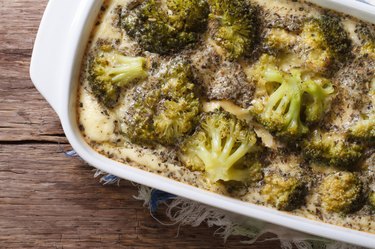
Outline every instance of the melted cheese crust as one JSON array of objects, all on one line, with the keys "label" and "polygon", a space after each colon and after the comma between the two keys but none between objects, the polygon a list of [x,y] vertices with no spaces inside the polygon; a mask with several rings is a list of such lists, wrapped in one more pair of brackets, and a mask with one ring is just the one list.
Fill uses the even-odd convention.
[{"label": "melted cheese crust", "polygon": [[[237,198],[244,201],[267,206],[264,199],[260,194],[260,187],[256,185],[245,187],[241,193],[232,193],[220,184],[209,181],[202,172],[192,172],[174,160],[175,153],[162,146],[151,149],[132,144],[116,132],[117,122],[127,105],[126,100],[113,110],[107,110],[97,102],[96,98],[91,94],[86,75],[85,61],[83,68],[77,103],[78,122],[82,128],[82,133],[86,141],[97,151],[117,161],[188,184],[207,190]],[[368,212],[359,212],[345,216],[323,212],[317,204],[319,198],[315,191],[317,187],[313,183],[305,206],[291,212],[295,215],[368,232],[375,233],[375,216]],[[129,50],[131,55],[135,44],[126,35],[113,25],[117,6],[127,4],[130,0],[106,0],[106,8],[99,17],[98,24],[93,31],[88,53],[92,50],[94,45],[98,39],[121,40],[120,48]],[[279,16],[317,16],[321,14],[321,9],[310,4],[285,0],[274,1],[262,0],[252,0],[271,14],[267,16],[270,20],[275,17],[275,13]],[[267,166],[267,170],[279,170],[287,172],[292,175],[298,176],[303,173],[298,165],[302,160],[300,155],[279,155],[274,157],[271,165]],[[240,118],[251,122],[252,118],[246,108],[242,108],[228,101],[211,101],[204,103],[203,111],[211,111],[218,107],[234,114]],[[266,147],[275,150],[284,147],[268,131],[259,125],[254,124],[256,133],[262,140]],[[358,21],[349,17],[344,17],[344,25],[355,45],[360,43],[355,32],[355,27]],[[329,173],[332,169],[318,165],[312,165],[312,174],[318,180],[323,175]],[[375,177],[374,155],[364,162],[368,170],[362,175]],[[335,120],[339,126],[343,125],[343,120],[351,121],[354,110],[349,108],[340,114],[341,118]],[[246,73],[249,65],[242,65]]]}]

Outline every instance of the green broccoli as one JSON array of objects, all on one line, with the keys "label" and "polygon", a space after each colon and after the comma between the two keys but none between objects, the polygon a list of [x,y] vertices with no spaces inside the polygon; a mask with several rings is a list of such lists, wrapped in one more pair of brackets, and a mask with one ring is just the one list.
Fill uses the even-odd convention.
[{"label": "green broccoli", "polygon": [[207,176],[210,180],[215,182],[220,180],[225,181],[251,181],[259,179],[259,170],[254,170],[259,168],[260,164],[254,159],[258,150],[257,141],[255,134],[245,121],[239,120],[233,115],[221,110],[216,110],[215,112],[205,113],[201,115],[200,125],[192,136],[185,139],[180,145],[180,150],[179,157],[185,166],[194,170],[202,171],[206,172]]},{"label": "green broccoli", "polygon": [[368,141],[374,143],[375,141],[375,112],[374,108],[375,104],[375,78],[371,81],[370,85],[370,89],[369,93],[368,93],[371,98],[372,102],[372,107],[366,115],[362,115],[362,118],[351,127],[349,129],[349,136],[359,141]]},{"label": "green broccoli", "polygon": [[196,85],[192,81],[193,78],[191,68],[187,63],[181,63],[174,66],[164,77],[161,89],[161,97],[162,101],[159,103],[158,108],[155,113],[153,126],[154,124],[155,132],[159,140],[166,144],[174,144],[177,140],[190,132],[194,127],[195,121],[197,121],[201,106]]},{"label": "green broccoli", "polygon": [[375,191],[371,191],[369,194],[368,199],[369,204],[371,207],[371,208],[375,210]]},{"label": "green broccoli", "polygon": [[211,19],[218,20],[219,26],[215,32],[214,37],[215,41],[225,50],[227,59],[234,60],[239,58],[251,52],[254,46],[256,38],[258,26],[257,23],[257,12],[256,8],[248,3],[248,1],[238,0],[208,0],[211,7]]},{"label": "green broccoli", "polygon": [[286,135],[296,136],[307,133],[308,129],[302,122],[300,117],[302,104],[302,82],[300,72],[294,71],[291,75],[285,74],[284,75],[280,72],[267,70],[265,74],[266,81],[275,82],[282,84],[270,96],[263,113],[259,116],[261,123],[265,125],[268,128],[276,128],[276,131],[281,135],[288,134]]},{"label": "green broccoli", "polygon": [[367,55],[368,56],[372,59],[375,60],[375,37],[373,41],[369,41],[365,44],[364,45],[361,50],[361,52],[363,55]]},{"label": "green broccoli", "polygon": [[164,1],[152,0],[146,0],[141,4],[123,11],[121,24],[129,36],[136,40],[145,50],[156,53],[163,54],[167,54],[176,52],[184,48],[188,45],[197,42],[199,35],[206,27],[209,11],[209,6],[205,0],[168,0]]},{"label": "green broccoli", "polygon": [[328,73],[339,63],[347,61],[350,56],[352,45],[351,41],[341,22],[340,18],[330,15],[325,14],[318,18],[311,19],[307,20],[303,27],[302,32],[300,35],[300,43],[302,47],[304,60],[306,65],[305,66],[315,72]]},{"label": "green broccoli", "polygon": [[307,95],[305,95],[305,115],[306,121],[310,123],[314,123],[322,119],[323,115],[324,115],[328,105],[327,100],[330,95],[334,93],[334,89],[332,85],[331,81],[324,78],[318,78],[316,79],[309,79],[303,83],[304,90]]},{"label": "green broccoli", "polygon": [[131,142],[138,144],[144,144],[149,145],[153,143],[157,138],[154,130],[153,121],[154,116],[156,107],[160,100],[160,91],[157,86],[146,84],[141,84],[135,88],[131,96],[131,100],[128,102],[129,106],[127,107],[123,121],[126,127],[122,126],[122,131]]},{"label": "green broccoli", "polygon": [[110,45],[101,44],[93,53],[89,59],[88,70],[89,77],[88,78],[89,84],[93,93],[101,103],[110,108],[115,106],[121,93],[122,89],[130,84],[144,79],[148,76],[146,64],[147,64],[146,59],[142,57],[136,57],[126,56],[118,51],[114,50]]},{"label": "green broccoli", "polygon": [[362,26],[357,27],[357,30],[358,36],[361,42],[360,52],[363,56],[367,56],[373,60],[375,60],[375,33],[371,32],[370,29],[366,26],[360,25]]},{"label": "green broccoli", "polygon": [[167,72],[161,76],[156,86],[139,86],[133,93],[133,99],[128,109],[126,117],[124,121],[127,126],[125,133],[134,143],[145,144],[156,142],[166,145],[173,145],[180,139],[192,131],[199,116],[201,105],[196,87],[192,80],[192,76],[191,69],[187,62],[179,62],[173,61],[169,66]]},{"label": "green broccoli", "polygon": [[[282,137],[297,138],[307,133],[309,129],[302,120],[301,116],[304,115],[306,123],[313,123],[317,122],[321,119],[327,108],[330,95],[335,92],[330,81],[321,77],[313,77],[308,74],[302,75],[303,72],[299,69],[293,69],[288,73],[282,71],[277,67],[278,62],[276,58],[268,55],[263,55],[260,59],[254,71],[254,75],[257,79],[259,88],[263,88],[262,97],[258,100],[254,101],[254,111],[259,122],[271,131]],[[270,95],[265,97],[263,95]]]},{"label": "green broccoli", "polygon": [[374,60],[375,60],[375,42],[368,42],[368,43],[364,45],[361,51],[364,55],[367,55]]},{"label": "green broccoli", "polygon": [[288,52],[288,49],[290,49],[297,44],[298,36],[295,34],[287,31],[287,30],[280,28],[273,28],[269,30],[265,36],[264,41],[264,46],[265,50],[270,52],[272,53]]},{"label": "green broccoli", "polygon": [[321,204],[324,209],[330,212],[342,213],[346,214],[347,213],[353,212],[359,209],[363,203],[363,184],[356,175],[350,172],[339,172],[337,173],[331,174],[324,178],[322,182],[319,187],[319,195],[321,199]]},{"label": "green broccoli", "polygon": [[375,142],[375,115],[371,115],[367,119],[363,119],[359,121],[349,129],[349,136],[357,140],[367,141],[371,142]]},{"label": "green broccoli", "polygon": [[349,136],[359,141],[367,141],[373,143],[375,142],[375,114],[373,113],[369,116],[365,117],[365,118],[360,120],[351,127],[349,129]]},{"label": "green broccoli", "polygon": [[307,193],[307,186],[305,182],[295,177],[290,177],[283,176],[276,173],[265,176],[264,180],[265,184],[260,193],[264,196],[266,202],[270,204],[280,210],[291,211],[299,207],[305,203],[305,197]]},{"label": "green broccoli", "polygon": [[315,161],[321,162],[330,166],[335,166],[341,168],[353,168],[362,156],[364,148],[363,146],[353,142],[349,142],[346,138],[345,135],[337,132],[324,132],[319,130],[315,130],[312,135],[304,139],[301,143],[302,150],[305,156],[309,159]]}]

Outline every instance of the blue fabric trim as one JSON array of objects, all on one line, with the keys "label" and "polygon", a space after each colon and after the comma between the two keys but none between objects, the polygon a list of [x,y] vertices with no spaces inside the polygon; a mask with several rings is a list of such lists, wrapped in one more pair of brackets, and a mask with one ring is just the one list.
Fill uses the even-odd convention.
[{"label": "blue fabric trim", "polygon": [[64,151],[65,156],[70,157],[70,158],[73,157],[78,157],[78,154],[73,150],[69,150],[71,151]]},{"label": "blue fabric trim", "polygon": [[118,177],[110,174],[103,176],[102,179],[105,183],[111,183],[116,182],[120,179]]},{"label": "blue fabric trim", "polygon": [[153,189],[151,193],[151,197],[150,201],[149,206],[151,212],[154,213],[156,212],[158,208],[160,203],[176,198],[176,196],[172,194],[162,191],[155,189]]}]

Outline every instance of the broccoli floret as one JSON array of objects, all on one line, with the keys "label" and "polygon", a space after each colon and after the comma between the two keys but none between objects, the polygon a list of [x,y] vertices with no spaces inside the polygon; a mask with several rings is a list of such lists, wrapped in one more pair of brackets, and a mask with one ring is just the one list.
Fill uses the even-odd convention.
[{"label": "broccoli floret", "polygon": [[268,128],[275,129],[281,136],[284,135],[296,136],[307,133],[308,129],[302,122],[300,117],[302,104],[302,82],[300,73],[296,71],[292,73],[292,75],[282,73],[278,71],[266,71],[265,76],[266,81],[272,82],[276,82],[281,84],[270,96],[263,113],[259,116],[261,123],[265,125]]},{"label": "broccoli floret", "polygon": [[133,93],[133,101],[128,109],[126,117],[124,121],[127,126],[125,133],[133,143],[146,144],[157,142],[166,145],[172,145],[176,143],[193,129],[198,118],[201,106],[195,85],[192,81],[191,67],[185,62],[179,62],[173,61],[165,74],[161,76],[157,85],[148,87],[140,86]]},{"label": "broccoli floret", "polygon": [[88,70],[89,77],[88,78],[89,84],[93,93],[101,103],[110,108],[116,105],[122,89],[130,84],[144,79],[148,76],[146,64],[146,59],[142,57],[136,57],[126,56],[120,52],[115,50],[109,45],[100,45],[89,59]]},{"label": "broccoli floret", "polygon": [[303,55],[306,66],[315,72],[320,72],[324,73],[330,71],[339,63],[347,61],[350,56],[352,45],[348,34],[343,27],[340,19],[335,16],[325,14],[318,18],[307,20],[303,27],[302,32],[300,36]]},{"label": "broccoli floret", "polygon": [[179,139],[191,131],[194,127],[195,122],[197,120],[201,105],[198,96],[197,89],[194,83],[192,83],[192,74],[191,67],[185,63],[181,63],[174,66],[164,77],[161,89],[161,101],[157,110],[156,111],[154,119],[154,126],[158,139],[165,144],[174,144]]},{"label": "broccoli floret", "polygon": [[321,200],[321,204],[324,209],[330,212],[342,213],[346,214],[358,210],[361,206],[363,198],[363,184],[356,175],[350,172],[339,172],[327,176],[323,180],[319,188],[319,193]]},{"label": "broccoli floret", "polygon": [[128,101],[129,107],[126,109],[125,114],[123,121],[126,127],[122,126],[122,131],[133,143],[138,144],[152,144],[156,139],[156,135],[154,129],[153,123],[153,119],[157,105],[160,99],[160,91],[158,88],[158,86],[150,85],[144,83],[136,87],[133,92],[130,101]]},{"label": "broccoli floret", "polygon": [[375,210],[375,191],[371,191],[369,194],[368,199],[369,204],[371,208]]},{"label": "broccoli floret", "polygon": [[363,146],[347,140],[344,134],[341,134],[337,132],[326,132],[315,130],[312,135],[308,137],[301,142],[303,152],[306,157],[311,160],[320,162],[326,164],[330,166],[335,166],[341,168],[353,168],[358,161],[361,157],[363,153],[364,148]]},{"label": "broccoli floret", "polygon": [[276,173],[268,175],[264,178],[265,184],[260,193],[264,196],[266,203],[270,204],[280,210],[290,211],[295,209],[299,207],[305,203],[305,197],[307,193],[307,187],[305,182],[295,177],[284,177]]},{"label": "broccoli floret", "polygon": [[251,52],[255,43],[257,32],[257,12],[256,8],[248,3],[248,1],[238,0],[208,0],[211,7],[211,19],[218,20],[219,26],[215,32],[214,37],[215,41],[225,50],[227,58],[231,60],[237,59]]},{"label": "broccoli floret", "polygon": [[297,40],[297,35],[294,34],[284,29],[278,28],[271,28],[267,33],[265,37],[264,42],[265,50],[269,52],[274,53],[287,52],[288,49],[290,49],[296,44]]},{"label": "broccoli floret", "polygon": [[[259,168],[259,163],[253,161],[254,153],[258,150],[257,141],[255,134],[245,121],[239,120],[233,115],[221,110],[202,114],[200,125],[193,135],[184,140],[180,145],[180,149],[179,158],[187,167],[193,170],[204,171],[209,179],[215,182],[220,180],[225,181],[250,181],[259,179],[259,172],[254,168]],[[251,179],[255,175],[255,179]]]},{"label": "broccoli floret", "polygon": [[304,91],[309,94],[304,96],[305,98],[305,115],[306,121],[310,123],[314,123],[322,119],[324,114],[327,109],[327,104],[328,106],[327,100],[330,95],[334,93],[334,89],[331,82],[324,78],[318,78],[313,80],[312,79],[308,80],[303,83]]},{"label": "broccoli floret", "polygon": [[372,100],[372,107],[368,114],[364,115],[362,115],[363,117],[356,123],[351,127],[349,129],[349,136],[357,140],[362,141],[368,141],[372,143],[375,142],[375,108],[374,110],[375,102],[375,78],[371,80],[370,86],[370,90],[368,94],[369,94]]},{"label": "broccoli floret", "polygon": [[[330,81],[321,77],[312,77],[308,74],[302,75],[303,72],[299,69],[293,69],[288,73],[281,71],[277,66],[277,59],[268,55],[263,55],[258,63],[257,69],[254,72],[257,79],[259,88],[264,88],[261,101],[254,101],[254,111],[259,122],[265,126],[266,128],[280,136],[292,138],[297,138],[307,133],[308,128],[301,118],[303,114],[305,118],[305,122],[310,123],[314,123],[320,120],[327,109],[329,97],[334,91]],[[269,97],[264,97],[264,95],[269,95]]]},{"label": "broccoli floret", "polygon": [[152,0],[147,0],[134,8],[125,10],[122,15],[122,27],[126,30],[127,34],[138,42],[145,50],[156,53],[165,54],[176,52],[197,41],[199,37],[199,33],[205,29],[207,22],[209,11],[209,6],[205,0],[168,0],[164,1]]},{"label": "broccoli floret", "polygon": [[365,56],[367,56],[374,60],[375,60],[375,33],[372,33],[368,27],[366,26],[359,26],[357,32],[358,30],[358,36],[361,42],[360,53]]},{"label": "broccoli floret", "polygon": [[184,29],[200,30],[198,31],[204,30],[204,26],[206,25],[209,12],[209,6],[207,2],[203,0],[167,0],[166,4],[167,4],[168,8],[172,11],[172,15],[168,16],[174,27]]},{"label": "broccoli floret", "polygon": [[193,126],[193,121],[197,116],[199,112],[199,101],[196,99],[192,99],[192,102],[185,98],[181,98],[178,100],[173,101],[169,100],[165,101],[162,108],[159,112],[154,118],[153,123],[157,137],[165,144],[169,144],[172,145],[179,138],[190,132]]},{"label": "broccoli floret", "polygon": [[362,54],[370,56],[371,58],[375,60],[375,41],[371,42],[369,42],[365,44],[362,48],[361,52]]},{"label": "broccoli floret", "polygon": [[367,55],[368,56],[372,59],[375,60],[375,38],[373,38],[374,40],[366,42],[363,46],[361,50],[361,52],[363,55]]},{"label": "broccoli floret", "polygon": [[375,115],[368,117],[368,119],[364,119],[357,122],[354,126],[350,127],[349,131],[350,136],[355,139],[364,141],[375,142]]}]

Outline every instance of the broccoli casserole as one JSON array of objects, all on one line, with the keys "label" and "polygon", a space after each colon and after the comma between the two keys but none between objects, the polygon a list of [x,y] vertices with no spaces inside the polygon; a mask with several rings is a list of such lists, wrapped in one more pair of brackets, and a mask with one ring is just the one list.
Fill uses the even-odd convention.
[{"label": "broccoli casserole", "polygon": [[77,105],[79,127],[87,143],[98,152],[114,160],[200,188],[248,202],[275,208],[296,215],[375,234],[375,25],[363,22],[349,16],[318,7],[306,1],[288,0],[271,1],[253,0],[106,0],[103,5],[87,49],[82,68]]}]

